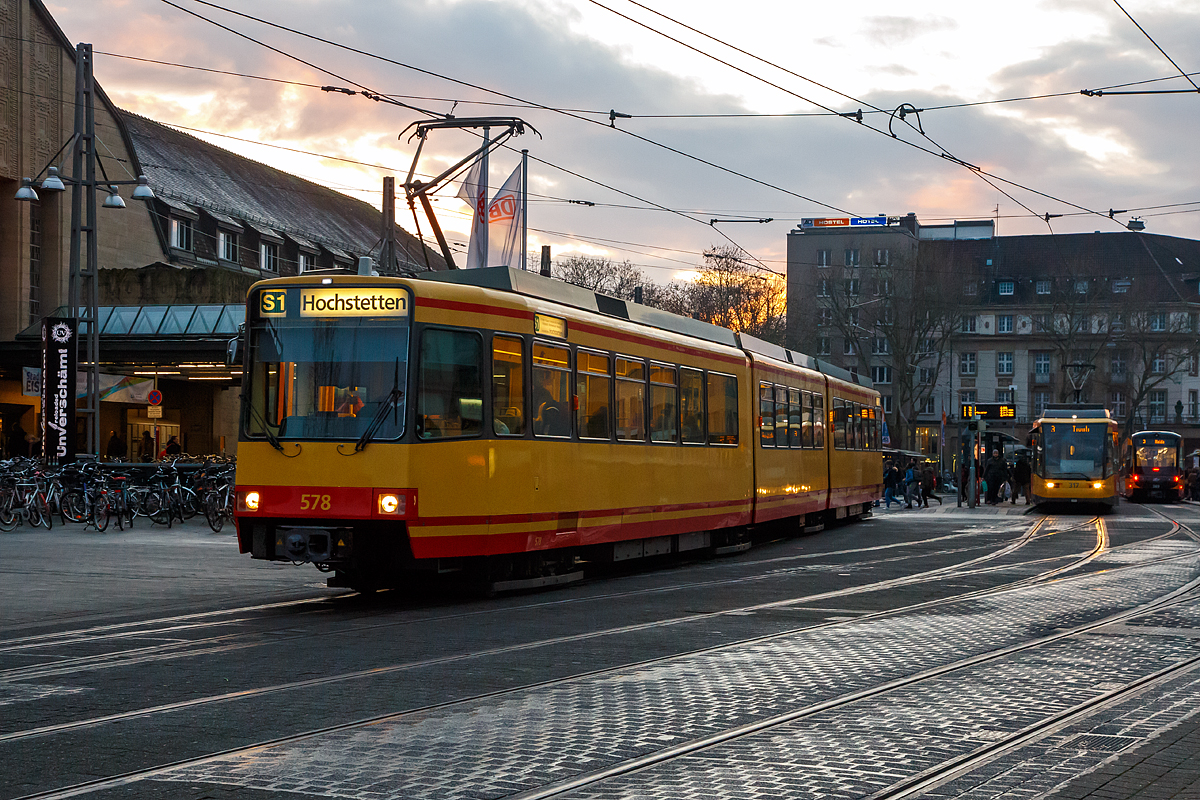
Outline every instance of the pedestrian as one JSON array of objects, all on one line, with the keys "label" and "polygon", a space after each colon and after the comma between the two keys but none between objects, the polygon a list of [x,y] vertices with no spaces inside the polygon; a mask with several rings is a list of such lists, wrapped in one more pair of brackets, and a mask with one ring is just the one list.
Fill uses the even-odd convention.
[{"label": "pedestrian", "polygon": [[913,500],[915,495],[918,502],[918,508],[920,504],[920,499],[919,476],[917,468],[917,463],[914,458],[909,464],[904,476],[904,487],[906,506],[907,510],[913,507]]},{"label": "pedestrian", "polygon": [[987,485],[986,503],[990,505],[997,505],[999,501],[999,492],[1001,485],[1009,479],[1009,469],[999,450],[993,450],[992,457],[987,463],[984,470],[984,480]]},{"label": "pedestrian", "polygon": [[155,455],[155,444],[149,432],[144,430],[142,439],[139,446],[139,456],[142,462],[146,463],[153,462]]},{"label": "pedestrian", "polygon": [[176,436],[171,436],[164,450],[165,455],[170,456],[180,455],[182,451],[181,447]]},{"label": "pedestrian", "polygon": [[1195,501],[1200,500],[1200,470],[1194,467],[1188,470],[1187,477],[1187,485],[1188,499]]},{"label": "pedestrian", "polygon": [[8,455],[12,458],[28,456],[30,451],[29,444],[26,437],[26,433],[18,420],[10,430],[8,446],[9,450]]},{"label": "pedestrian", "polygon": [[106,455],[111,460],[120,459],[126,457],[126,446],[123,440],[117,434],[115,430],[110,432],[110,437],[106,449]]},{"label": "pedestrian", "polygon": [[884,473],[883,477],[884,487],[884,493],[883,498],[886,509],[890,509],[892,502],[896,500],[895,495],[896,486],[899,475],[898,471],[890,459],[884,462]]},{"label": "pedestrian", "polygon": [[932,466],[926,466],[922,474],[921,490],[924,507],[929,508],[929,498],[935,499],[941,506],[943,503],[941,497],[935,493],[937,481],[935,472]]},{"label": "pedestrian", "polygon": [[1013,483],[1014,485],[1013,504],[1017,503],[1018,494],[1023,494],[1025,498],[1025,505],[1029,505],[1031,501],[1031,479],[1032,473],[1031,466],[1026,456],[1022,455],[1017,459],[1013,472]]}]

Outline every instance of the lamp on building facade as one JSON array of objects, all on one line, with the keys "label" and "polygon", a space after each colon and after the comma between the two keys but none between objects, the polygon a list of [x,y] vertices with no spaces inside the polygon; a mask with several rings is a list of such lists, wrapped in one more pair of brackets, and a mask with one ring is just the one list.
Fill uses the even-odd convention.
[{"label": "lamp on building facade", "polygon": [[[87,451],[98,458],[100,453],[99,395],[98,262],[96,191],[103,190],[109,193],[103,204],[104,208],[122,209],[127,206],[119,193],[119,185],[136,185],[131,197],[140,200],[153,200],[154,194],[145,175],[129,180],[109,180],[96,150],[95,121],[95,92],[92,45],[80,43],[76,49],[76,82],[74,128],[73,135],[34,178],[25,178],[15,196],[17,201],[34,202],[40,200],[34,184],[45,193],[64,192],[67,184],[72,186],[68,315],[86,348],[86,357],[79,360],[79,366],[86,374],[86,406],[78,411],[87,419]],[[71,176],[65,179],[59,174],[58,159],[69,147],[72,151],[73,163]],[[97,165],[103,179],[97,180]]]}]

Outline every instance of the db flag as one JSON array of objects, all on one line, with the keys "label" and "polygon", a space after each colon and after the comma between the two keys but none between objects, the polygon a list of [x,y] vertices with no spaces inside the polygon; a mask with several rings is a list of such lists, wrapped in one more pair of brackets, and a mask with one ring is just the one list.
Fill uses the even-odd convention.
[{"label": "db flag", "polygon": [[490,227],[488,236],[490,255],[487,263],[491,266],[507,266],[513,268],[520,268],[522,251],[523,208],[522,197],[524,190],[522,165],[519,164],[497,193],[488,209],[488,223]]},{"label": "db flag", "polygon": [[465,268],[479,268],[487,265],[487,253],[483,252],[483,243],[487,238],[487,219],[486,206],[487,182],[482,173],[482,156],[470,168],[461,185],[457,197],[472,207],[472,225]]},{"label": "db flag", "polygon": [[76,321],[70,318],[48,317],[42,320],[42,382],[41,389],[43,454],[52,465],[73,461],[75,457],[75,411],[77,358]]}]

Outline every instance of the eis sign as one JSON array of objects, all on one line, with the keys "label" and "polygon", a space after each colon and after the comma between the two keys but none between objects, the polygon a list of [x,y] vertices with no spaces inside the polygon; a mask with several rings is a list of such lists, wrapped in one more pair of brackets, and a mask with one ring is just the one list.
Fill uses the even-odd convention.
[{"label": "eis sign", "polygon": [[77,359],[76,320],[68,318],[48,317],[42,320],[42,438],[44,455],[52,463],[62,463],[75,460],[75,408]]}]

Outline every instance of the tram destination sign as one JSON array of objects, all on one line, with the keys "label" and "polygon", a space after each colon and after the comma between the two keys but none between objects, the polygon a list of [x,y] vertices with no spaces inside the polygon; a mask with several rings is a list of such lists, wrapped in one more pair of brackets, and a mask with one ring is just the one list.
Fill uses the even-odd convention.
[{"label": "tram destination sign", "polygon": [[324,318],[407,317],[409,312],[409,297],[405,289],[397,287],[340,287],[262,289],[259,295],[258,310],[260,317],[320,317]]},{"label": "tram destination sign", "polygon": [[1003,420],[1016,421],[1016,408],[1014,404],[1000,403],[963,403],[961,407],[961,417],[965,420],[977,419],[990,420]]}]

